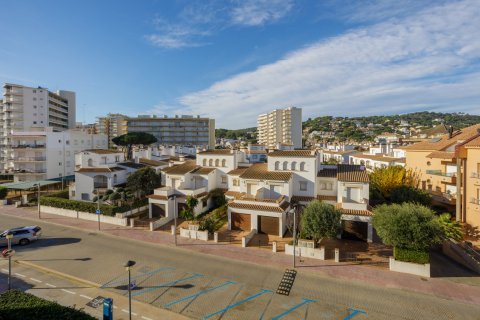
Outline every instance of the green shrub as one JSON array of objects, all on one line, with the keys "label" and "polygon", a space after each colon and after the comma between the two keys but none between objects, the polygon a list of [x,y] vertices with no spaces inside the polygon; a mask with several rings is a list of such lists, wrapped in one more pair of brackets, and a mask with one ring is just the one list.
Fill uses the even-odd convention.
[{"label": "green shrub", "polygon": [[211,199],[212,207],[215,209],[225,205],[227,202],[224,192],[222,189],[214,189],[210,191],[208,195],[208,199]]},{"label": "green shrub", "polygon": [[53,197],[58,198],[69,199],[69,190],[67,189],[65,190],[64,190],[47,195],[44,196],[46,197]]},{"label": "green shrub", "polygon": [[425,264],[429,263],[429,252],[412,250],[395,247],[394,250],[394,255],[395,259],[401,261],[405,262],[409,262],[421,264]]},{"label": "green shrub", "polygon": [[400,204],[408,202],[412,203],[416,203],[421,205],[428,206],[432,203],[432,197],[427,191],[412,187],[408,186],[401,186],[392,189],[391,191],[390,200],[392,203],[396,203]]},{"label": "green shrub", "polygon": [[206,217],[200,221],[199,226],[199,230],[203,231],[207,229],[209,233],[213,233],[217,231],[228,221],[227,212],[227,206],[225,205],[214,210]]},{"label": "green shrub", "polygon": [[72,308],[63,306],[57,303],[39,298],[31,294],[16,290],[11,290],[0,294],[0,318],[5,320],[22,319],[55,319],[78,320],[95,320],[96,318],[87,314],[82,310]]},{"label": "green shrub", "polygon": [[8,189],[4,187],[1,187],[0,185],[0,199],[5,199],[8,194]]}]

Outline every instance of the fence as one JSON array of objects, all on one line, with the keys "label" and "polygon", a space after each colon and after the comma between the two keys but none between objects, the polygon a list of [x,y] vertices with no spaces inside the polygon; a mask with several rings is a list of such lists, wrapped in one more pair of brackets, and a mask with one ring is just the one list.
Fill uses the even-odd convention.
[{"label": "fence", "polygon": [[[98,215],[90,213],[79,211],[59,208],[46,206],[41,206],[41,212],[58,215],[85,220],[94,221],[98,221]],[[100,215],[100,222],[106,223],[123,226],[128,226],[128,218],[120,218],[103,215]]]}]

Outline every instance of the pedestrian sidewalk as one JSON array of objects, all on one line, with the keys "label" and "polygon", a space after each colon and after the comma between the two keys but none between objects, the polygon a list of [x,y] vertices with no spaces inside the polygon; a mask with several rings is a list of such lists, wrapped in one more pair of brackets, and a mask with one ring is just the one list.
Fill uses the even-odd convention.
[{"label": "pedestrian sidewalk", "polygon": [[[299,272],[309,272],[325,277],[332,277],[371,285],[412,291],[451,300],[474,304],[480,304],[480,277],[432,278],[422,278],[418,276],[388,271],[388,269],[353,263],[338,263],[306,258],[302,258],[302,262],[297,262],[297,268]],[[279,268],[291,268],[293,257],[282,253],[277,253],[252,247],[243,248],[236,245],[231,245],[226,242],[216,243],[212,241],[207,242],[177,237],[177,243],[180,248],[217,256],[222,258],[233,259],[261,265],[267,265]],[[122,238],[170,246],[174,246],[174,238],[170,233],[159,231],[152,232],[142,229],[124,227],[102,223],[101,232],[107,235],[122,237]],[[52,223],[91,231],[95,231],[99,228],[97,222],[81,220],[43,213],[41,222]],[[11,206],[5,206],[0,209],[1,214],[27,218],[31,220],[38,220],[36,211],[28,208],[15,208]]]}]

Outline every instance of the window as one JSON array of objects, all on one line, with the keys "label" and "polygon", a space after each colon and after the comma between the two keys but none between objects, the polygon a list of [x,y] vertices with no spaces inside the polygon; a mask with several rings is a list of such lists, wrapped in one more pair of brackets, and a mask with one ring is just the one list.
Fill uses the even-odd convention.
[{"label": "window", "polygon": [[226,167],[226,159],[223,159],[222,162],[222,167]]},{"label": "window", "polygon": [[215,162],[215,166],[218,167],[219,167],[220,163],[219,159],[216,159]]},{"label": "window", "polygon": [[291,170],[294,171],[296,170],[296,163],[294,160],[291,164]]},{"label": "window", "polygon": [[226,184],[227,182],[227,176],[222,176],[221,178],[221,182],[222,184]]},{"label": "window", "polygon": [[33,101],[36,101],[37,100],[35,96],[33,99]]},{"label": "window", "polygon": [[68,168],[71,164],[71,162],[70,161],[66,161],[66,165]]},{"label": "window", "polygon": [[36,90],[34,88],[33,93],[36,93]]},{"label": "window", "polygon": [[37,124],[37,121],[33,121],[33,124]]},{"label": "window", "polygon": [[238,179],[233,179],[233,186],[239,186],[240,184],[240,180]]},{"label": "window", "polygon": [[280,170],[280,163],[281,162],[277,161],[275,163],[275,170]]},{"label": "window", "polygon": [[62,162],[59,162],[59,166],[62,166]]},{"label": "window", "polygon": [[38,106],[34,105],[33,108],[36,109],[37,107]]},{"label": "window", "polygon": [[213,159],[209,159],[209,166],[212,167],[213,165]]},{"label": "window", "polygon": [[65,143],[67,145],[69,145],[69,140],[66,140]]},{"label": "window", "polygon": [[120,162],[120,156],[115,156],[115,162]]},{"label": "window", "polygon": [[299,182],[300,190],[301,191],[307,191],[307,183],[308,182],[302,181]]},{"label": "window", "polygon": [[205,199],[203,200],[202,201],[202,205],[204,208],[207,207],[208,204],[206,199]]},{"label": "window", "polygon": [[301,162],[300,165],[299,171],[300,170],[301,171],[305,171],[305,162]]},{"label": "window", "polygon": [[58,143],[61,143],[61,140],[59,138]]},{"label": "window", "polygon": [[285,161],[283,163],[283,170],[287,170],[288,168],[288,163],[289,162]]},{"label": "window", "polygon": [[203,159],[203,166],[207,166],[207,159]]}]

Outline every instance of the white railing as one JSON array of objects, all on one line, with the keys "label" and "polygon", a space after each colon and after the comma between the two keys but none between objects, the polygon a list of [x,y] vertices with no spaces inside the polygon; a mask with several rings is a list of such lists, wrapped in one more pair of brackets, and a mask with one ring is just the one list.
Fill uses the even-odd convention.
[{"label": "white railing", "polygon": [[471,178],[473,178],[480,179],[480,173],[476,172],[472,172],[471,174]]}]

